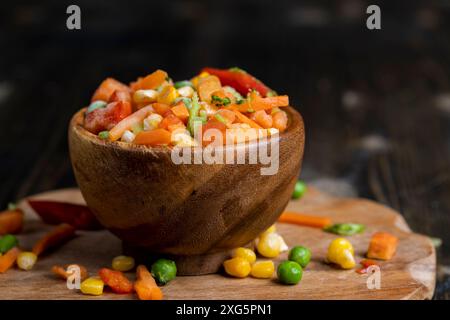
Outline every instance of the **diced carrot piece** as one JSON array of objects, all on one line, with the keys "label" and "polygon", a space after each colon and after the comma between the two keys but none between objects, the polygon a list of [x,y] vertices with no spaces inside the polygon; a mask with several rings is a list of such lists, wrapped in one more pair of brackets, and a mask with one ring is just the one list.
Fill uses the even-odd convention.
[{"label": "diced carrot piece", "polygon": [[171,109],[175,116],[179,118],[181,121],[185,122],[189,116],[189,111],[183,102],[182,101],[173,107]]},{"label": "diced carrot piece", "polygon": [[182,121],[174,114],[172,110],[169,111],[171,112],[167,112],[164,114],[165,116],[161,122],[160,123],[158,127],[162,129],[166,129],[166,130],[171,126],[175,125],[179,125],[183,124],[184,125]]},{"label": "diced carrot piece", "polygon": [[23,212],[22,210],[17,208],[17,209],[2,211],[4,212],[0,212],[0,235],[9,234],[14,234],[18,233],[22,230],[23,226]]},{"label": "diced carrot piece", "polygon": [[179,129],[186,129],[186,126],[182,123],[176,123],[178,124],[173,124],[168,126],[167,129],[168,131],[172,132]]},{"label": "diced carrot piece", "polygon": [[93,95],[91,101],[101,100],[106,102],[110,100],[110,98],[116,90],[123,91],[129,91],[130,89],[128,86],[112,78],[106,78],[100,85],[96,90]]},{"label": "diced carrot piece", "polygon": [[55,228],[39,240],[33,247],[32,252],[38,256],[46,251],[62,245],[71,239],[75,236],[75,228],[67,224],[61,224]]},{"label": "diced carrot piece", "polygon": [[324,228],[332,223],[331,219],[327,217],[323,217],[307,215],[293,212],[283,212],[279,218],[277,222],[283,223],[287,223],[294,224],[302,226],[306,226],[320,228]]},{"label": "diced carrot piece", "polygon": [[17,247],[13,247],[3,255],[1,256],[0,257],[0,273],[3,273],[13,266],[16,261],[18,256],[20,253],[20,251]]},{"label": "diced carrot piece", "polygon": [[206,134],[208,130],[213,129],[220,131],[222,134],[222,144],[226,144],[226,134],[227,126],[223,123],[212,118],[212,119],[207,122],[207,123],[203,125],[202,130],[202,142],[203,146],[206,146],[210,144],[215,142],[216,137],[213,135],[207,139],[206,140],[205,134]]},{"label": "diced carrot piece", "polygon": [[136,273],[137,280],[134,284],[134,288],[139,299],[142,300],[162,300],[163,296],[161,289],[157,286],[156,282],[147,268],[143,265],[139,265],[137,268]]},{"label": "diced carrot piece", "polygon": [[262,129],[262,127],[252,120],[250,119],[246,116],[237,110],[233,110],[236,115],[236,116],[240,122],[248,124],[251,127],[257,129]]},{"label": "diced carrot piece", "polygon": [[271,128],[273,124],[273,120],[271,115],[266,113],[266,111],[264,110],[259,110],[252,114],[251,119],[264,128]]},{"label": "diced carrot piece", "polygon": [[377,232],[372,236],[367,254],[368,259],[369,258],[385,260],[390,260],[394,255],[396,251],[398,242],[398,238],[386,232]]},{"label": "diced carrot piece", "polygon": [[276,112],[272,117],[273,121],[273,127],[277,129],[281,132],[285,131],[287,127],[288,123],[288,118],[286,112],[279,110],[281,111]]},{"label": "diced carrot piece", "polygon": [[134,141],[132,141],[136,144],[147,145],[152,146],[161,145],[165,145],[170,144],[171,140],[171,134],[168,130],[162,129],[158,128],[160,129],[156,129],[149,131],[142,131],[138,133]]},{"label": "diced carrot piece", "polygon": [[232,124],[236,119],[236,115],[233,111],[226,109],[221,109],[217,111],[218,114],[227,120],[227,124]]},{"label": "diced carrot piece", "polygon": [[233,105],[238,110],[242,112],[246,112],[264,110],[269,110],[276,107],[284,107],[289,105],[289,99],[287,95],[281,96],[270,97],[262,98],[257,93],[252,92],[246,102],[238,105],[237,104]]},{"label": "diced carrot piece", "polygon": [[58,265],[54,265],[51,270],[54,274],[61,278],[66,280],[70,275],[67,271],[70,266],[77,266],[80,270],[80,279],[83,280],[87,278],[88,276],[87,270],[84,266],[77,264],[69,264],[62,266]]},{"label": "diced carrot piece", "polygon": [[159,115],[164,115],[169,109],[170,111],[170,106],[166,104],[162,103],[153,103],[152,105],[156,113],[161,114]]},{"label": "diced carrot piece", "polygon": [[148,106],[138,110],[122,120],[113,127],[109,132],[109,137],[111,141],[115,141],[119,139],[123,134],[127,130],[133,126],[143,121],[147,116],[151,114],[153,110],[154,110],[152,106]]},{"label": "diced carrot piece", "polygon": [[150,74],[143,78],[139,78],[136,82],[131,84],[133,90],[154,89],[158,87],[166,80],[168,76],[166,72],[162,70],[156,70],[156,71]]},{"label": "diced carrot piece", "polygon": [[210,102],[212,93],[217,91],[221,89],[221,84],[219,78],[216,76],[207,76],[199,79],[198,91],[201,101]]}]

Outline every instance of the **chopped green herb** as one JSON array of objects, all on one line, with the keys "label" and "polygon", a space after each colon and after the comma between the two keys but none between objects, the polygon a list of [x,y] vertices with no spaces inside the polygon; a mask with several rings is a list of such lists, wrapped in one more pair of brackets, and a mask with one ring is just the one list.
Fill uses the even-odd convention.
[{"label": "chopped green herb", "polygon": [[17,205],[16,204],[11,202],[12,203],[8,203],[7,208],[9,210],[13,210],[17,209]]},{"label": "chopped green herb", "polygon": [[190,109],[192,105],[192,100],[190,98],[184,97],[179,97],[175,99],[173,104],[175,105],[181,101],[183,102],[188,109]]},{"label": "chopped green herb", "polygon": [[236,101],[240,101],[244,99],[240,93],[236,91],[233,87],[229,86],[225,86],[223,87],[224,91],[225,91],[232,94],[234,97]]},{"label": "chopped green herb", "polygon": [[212,95],[211,98],[212,102],[217,106],[225,106],[231,103],[231,100],[227,97],[221,98],[216,95]]},{"label": "chopped green herb", "polygon": [[191,86],[190,87],[194,88],[194,87],[191,81],[185,80],[183,81],[179,81],[174,83],[174,87],[177,89],[187,86]]},{"label": "chopped green herb", "polygon": [[234,72],[241,72],[245,73],[247,72],[242,69],[238,67],[232,67],[228,69],[229,71]]},{"label": "chopped green herb", "polygon": [[336,224],[326,227],[323,229],[324,231],[340,235],[347,236],[348,236],[363,232],[365,230],[365,226],[363,224],[347,223],[342,223],[340,224]]},{"label": "chopped green herb", "polygon": [[268,92],[267,92],[266,96],[269,97],[271,97],[278,96],[277,92],[273,90],[272,90]]},{"label": "chopped green herb", "polygon": [[245,99],[239,99],[241,100],[237,100],[236,103],[237,104],[239,105],[244,103],[245,101]]},{"label": "chopped green herb", "polygon": [[192,99],[192,106],[189,111],[188,128],[188,129],[193,137],[194,136],[195,128],[195,123],[200,121],[203,124],[206,119],[206,114],[204,113],[201,115],[199,115],[200,111],[200,107],[199,100],[197,93],[195,92]]},{"label": "chopped green herb", "polygon": [[221,115],[218,113],[216,113],[215,116],[216,119],[221,122],[225,124],[227,124],[227,122],[225,118]]},{"label": "chopped green herb", "polygon": [[99,138],[104,140],[109,139],[109,131],[102,131],[98,133],[98,136]]}]

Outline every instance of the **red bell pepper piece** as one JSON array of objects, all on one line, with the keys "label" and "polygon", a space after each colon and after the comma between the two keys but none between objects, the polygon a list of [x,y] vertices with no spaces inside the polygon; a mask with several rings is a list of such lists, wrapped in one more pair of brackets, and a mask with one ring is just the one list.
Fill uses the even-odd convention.
[{"label": "red bell pepper piece", "polygon": [[262,83],[262,82],[243,70],[235,68],[227,69],[220,69],[206,67],[201,71],[210,73],[209,74],[217,76],[220,79],[222,86],[230,86],[237,90],[240,94],[245,95],[251,90],[255,90],[259,92],[261,96],[265,97],[268,92],[272,91],[271,89]]},{"label": "red bell pepper piece", "polygon": [[66,223],[79,230],[93,230],[102,228],[98,221],[88,207],[84,205],[73,204],[69,203],[50,201],[32,200],[28,200],[29,204],[42,219],[45,223],[52,224],[57,224]]},{"label": "red bell pepper piece", "polygon": [[132,107],[130,102],[121,100],[109,103],[105,108],[100,108],[93,111],[87,114],[84,121],[84,126],[90,133],[97,134],[101,131],[105,130],[109,130],[115,126],[119,122],[126,117],[132,113]]},{"label": "red bell pepper piece", "polygon": [[102,280],[106,285],[110,287],[113,292],[120,294],[127,294],[133,292],[133,284],[127,279],[123,273],[119,271],[115,271],[107,268],[103,268],[99,270],[99,275]]},{"label": "red bell pepper piece", "polygon": [[369,266],[375,265],[379,266],[379,265],[376,261],[369,259],[364,259],[360,261],[360,264],[364,267],[355,271],[358,273],[363,274],[367,273],[367,270]]}]

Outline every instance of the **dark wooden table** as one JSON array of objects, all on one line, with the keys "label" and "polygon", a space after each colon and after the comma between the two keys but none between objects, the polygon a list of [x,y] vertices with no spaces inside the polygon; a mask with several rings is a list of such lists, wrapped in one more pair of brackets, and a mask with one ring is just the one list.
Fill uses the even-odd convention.
[{"label": "dark wooden table", "polygon": [[258,76],[279,92],[289,94],[293,105],[302,113],[306,123],[307,141],[302,178],[326,191],[341,195],[367,197],[389,205],[402,213],[414,231],[442,239],[442,244],[438,249],[438,278],[435,299],[450,299],[450,60],[450,8],[437,1],[381,2],[382,30],[370,31],[365,26],[365,1],[339,1],[332,5],[325,1],[218,1],[213,3],[197,1],[150,2],[141,0],[132,4],[107,2],[78,1],[82,11],[82,30],[70,31],[66,29],[66,9],[70,1],[42,1],[38,4],[10,3],[0,5],[0,126],[1,130],[0,165],[0,205],[42,191],[75,185],[67,150],[67,124],[72,114],[87,103],[97,84],[107,76],[130,81],[157,68],[166,69],[174,79],[186,79],[205,65],[222,67],[239,66]]}]

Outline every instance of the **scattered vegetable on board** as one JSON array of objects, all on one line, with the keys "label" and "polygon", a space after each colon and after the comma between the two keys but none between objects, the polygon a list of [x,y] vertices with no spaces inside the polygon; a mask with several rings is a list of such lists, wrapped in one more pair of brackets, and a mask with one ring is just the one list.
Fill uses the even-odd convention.
[{"label": "scattered vegetable on board", "polygon": [[151,274],[148,270],[144,265],[138,265],[136,272],[136,276],[137,280],[134,284],[134,288],[139,299],[142,300],[162,300],[163,294],[161,290],[157,285],[154,279]]},{"label": "scattered vegetable on board", "polygon": [[155,278],[158,284],[164,285],[171,281],[171,280],[175,279],[177,272],[177,268],[175,262],[171,260],[165,259],[160,259],[158,260],[152,264],[151,269],[151,273],[154,278]]},{"label": "scattered vegetable on board", "polygon": [[302,213],[290,212],[287,211],[282,213],[277,222],[283,223],[287,223],[317,228],[323,228],[328,226],[332,224],[332,222],[330,218],[301,214]]},{"label": "scattered vegetable on board", "polygon": [[28,200],[29,204],[45,223],[50,224],[58,224],[65,223],[70,225],[79,230],[92,230],[101,229],[101,226],[91,211],[87,206],[69,203],[51,201],[35,200]]},{"label": "scattered vegetable on board", "polygon": [[339,266],[343,269],[351,269],[355,267],[354,249],[351,243],[347,239],[343,238],[335,238],[330,244],[328,248],[327,257],[327,261],[334,264]]},{"label": "scattered vegetable on board", "polygon": [[307,190],[307,186],[306,185],[303,181],[299,180],[298,180],[295,185],[294,190],[292,196],[293,199],[299,199],[303,197]]},{"label": "scattered vegetable on board", "polygon": [[71,239],[75,236],[75,228],[67,224],[61,224],[56,227],[39,240],[33,247],[33,253],[39,256],[49,250],[60,246],[65,243]]},{"label": "scattered vegetable on board", "polygon": [[281,283],[286,284],[293,285],[299,283],[302,277],[303,272],[302,268],[297,262],[291,261],[284,261],[278,265],[277,272],[278,278]]},{"label": "scattered vegetable on board", "polygon": [[349,223],[340,223],[338,224],[334,224],[323,229],[324,231],[340,235],[346,236],[350,236],[356,234],[361,233],[365,230],[365,226],[363,224]]},{"label": "scattered vegetable on board", "polygon": [[112,267],[114,270],[124,272],[129,271],[133,269],[135,265],[135,261],[133,257],[125,256],[121,255],[116,257],[112,260]]},{"label": "scattered vegetable on board", "polygon": [[52,272],[60,278],[66,280],[72,274],[72,270],[77,270],[74,268],[76,268],[80,271],[79,276],[80,274],[80,280],[84,280],[88,277],[88,273],[86,268],[83,266],[79,264],[69,264],[62,266],[58,265],[54,265],[51,269]]},{"label": "scattered vegetable on board", "polygon": [[398,238],[386,232],[377,232],[372,236],[367,254],[367,257],[370,258],[384,260],[390,260],[394,255],[396,251],[398,242]]},{"label": "scattered vegetable on board", "polygon": [[133,285],[125,276],[121,271],[117,271],[106,268],[99,269],[99,275],[104,284],[108,286],[114,293],[123,294],[127,294],[133,292]]},{"label": "scattered vegetable on board", "polygon": [[0,212],[0,236],[6,234],[15,234],[20,233],[23,227],[23,211],[19,208],[14,205],[10,205],[8,209],[4,211]]},{"label": "scattered vegetable on board", "polygon": [[379,266],[379,265],[376,261],[369,259],[364,259],[360,261],[360,263],[363,267],[361,269],[357,269],[356,272],[362,274],[366,274],[368,270],[369,267],[374,265]]}]

